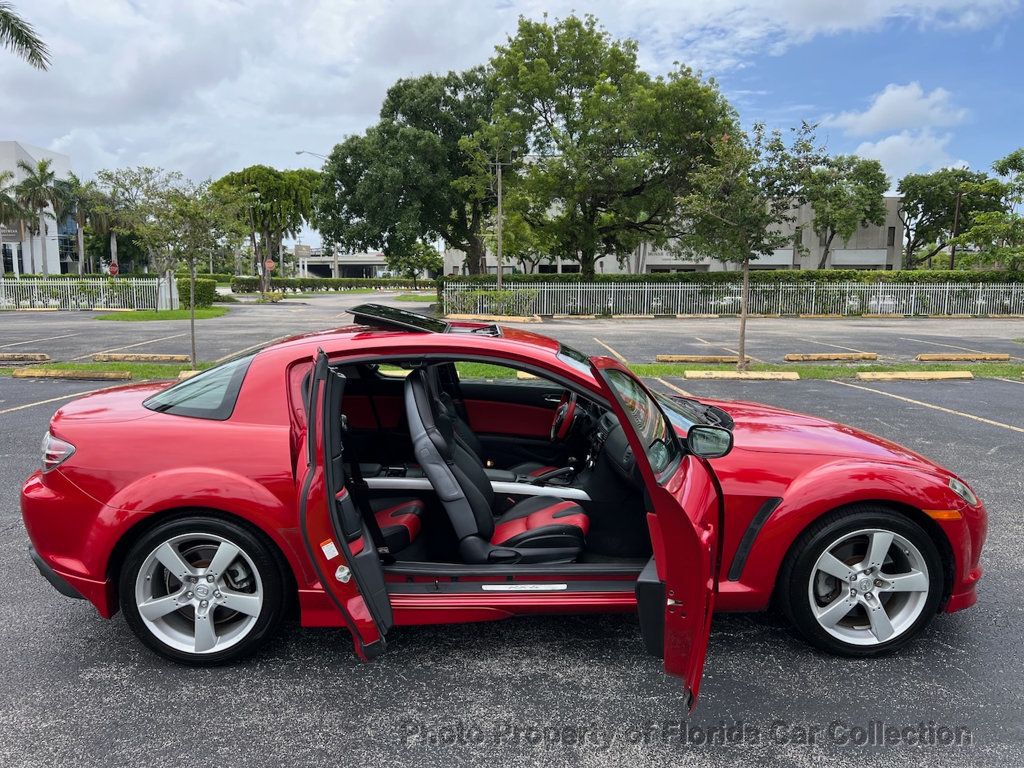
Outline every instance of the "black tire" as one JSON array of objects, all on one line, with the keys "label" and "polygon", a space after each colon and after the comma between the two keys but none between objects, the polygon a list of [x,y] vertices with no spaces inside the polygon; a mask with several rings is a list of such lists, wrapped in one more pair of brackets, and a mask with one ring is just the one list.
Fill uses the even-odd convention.
[{"label": "black tire", "polygon": [[[881,506],[865,504],[848,507],[829,514],[812,524],[796,541],[783,565],[777,585],[777,596],[784,613],[799,635],[813,646],[837,655],[853,657],[870,657],[890,653],[908,643],[924,629],[936,613],[944,591],[945,572],[941,556],[931,536],[918,524],[907,516]],[[843,537],[865,529],[888,531],[904,538],[916,547],[927,567],[928,590],[918,617],[898,634],[883,642],[875,641],[874,645],[860,645],[837,638],[820,624],[814,613],[809,588],[815,564],[823,553]]]},{"label": "black tire", "polygon": [[[285,580],[276,557],[260,536],[244,526],[232,521],[208,515],[197,515],[173,519],[157,525],[134,543],[126,556],[119,574],[119,596],[121,609],[128,625],[141,642],[155,652],[174,661],[192,665],[205,666],[229,663],[251,654],[279,628],[285,607]],[[187,652],[167,644],[152,631],[142,616],[136,601],[136,581],[150,554],[163,543],[186,535],[212,535],[224,539],[238,547],[255,567],[261,584],[262,603],[255,621],[242,638],[223,650],[203,653]]]}]

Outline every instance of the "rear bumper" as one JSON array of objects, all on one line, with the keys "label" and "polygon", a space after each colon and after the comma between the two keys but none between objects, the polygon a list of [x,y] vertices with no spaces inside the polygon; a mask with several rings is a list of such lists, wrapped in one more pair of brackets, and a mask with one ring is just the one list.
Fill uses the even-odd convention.
[{"label": "rear bumper", "polygon": [[29,554],[32,561],[36,566],[42,576],[61,594],[76,599],[84,599],[84,596],[73,586],[69,582],[66,578],[59,574],[43,560],[33,546],[29,546]]}]

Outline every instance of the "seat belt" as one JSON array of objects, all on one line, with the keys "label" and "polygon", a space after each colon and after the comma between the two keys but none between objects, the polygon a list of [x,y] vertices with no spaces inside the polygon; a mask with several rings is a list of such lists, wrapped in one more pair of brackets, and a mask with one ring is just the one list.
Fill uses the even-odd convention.
[{"label": "seat belt", "polygon": [[[370,503],[368,485],[363,477],[357,456],[343,442],[342,449],[343,455],[349,452],[349,478],[351,482],[351,494],[369,532],[377,552],[385,564],[392,564],[395,560],[385,540]],[[347,417],[343,415],[341,419],[341,426],[343,434],[348,432]]]}]

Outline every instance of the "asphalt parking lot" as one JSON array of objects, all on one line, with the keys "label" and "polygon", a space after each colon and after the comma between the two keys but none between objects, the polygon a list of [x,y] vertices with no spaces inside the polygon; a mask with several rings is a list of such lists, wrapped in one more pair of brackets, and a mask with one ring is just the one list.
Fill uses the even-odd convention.
[{"label": "asphalt parking lot", "polygon": [[[357,663],[345,632],[288,628],[270,648],[245,664],[201,671],[166,663],[139,647],[120,617],[104,622],[87,604],[63,598],[39,577],[25,554],[26,539],[17,510],[19,484],[38,463],[39,440],[52,413],[67,397],[103,384],[0,379],[0,600],[0,657],[5,679],[0,691],[0,764],[7,766],[168,764],[192,766],[463,764],[546,765],[968,765],[1024,765],[1024,605],[1019,596],[1024,577],[1024,382],[987,379],[965,382],[722,382],[667,379],[650,382],[655,388],[766,402],[839,420],[901,442],[963,475],[986,502],[991,520],[978,606],[936,619],[923,637],[895,656],[865,661],[822,656],[791,636],[783,621],[772,615],[716,616],[701,697],[686,739],[677,735],[686,715],[679,687],[643,651],[636,620],[624,616],[535,618],[489,624],[395,629],[386,655],[372,664]],[[751,355],[776,362],[786,352],[821,351],[810,344],[863,348],[908,359],[935,344],[1023,354],[1024,321],[755,320],[751,332]],[[46,352],[64,360],[115,348],[187,352],[187,324],[99,322],[88,315],[0,315],[0,349]],[[573,321],[527,326],[594,353],[618,352],[633,361],[651,361],[655,354],[732,345],[735,320]],[[234,307],[227,317],[200,323],[200,358],[212,359],[286,333],[344,323],[347,299],[314,299],[294,307]],[[878,721],[886,725],[967,728],[971,743],[962,746],[844,745],[844,734]],[[705,730],[723,726],[746,733],[740,744]]]}]

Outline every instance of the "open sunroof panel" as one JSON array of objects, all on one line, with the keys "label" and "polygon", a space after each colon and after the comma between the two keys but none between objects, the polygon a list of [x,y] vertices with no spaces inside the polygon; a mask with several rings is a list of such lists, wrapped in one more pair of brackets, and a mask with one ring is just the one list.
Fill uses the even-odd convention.
[{"label": "open sunroof panel", "polygon": [[439,319],[422,315],[399,308],[375,304],[362,304],[348,310],[358,324],[380,329],[395,330],[429,333],[447,333],[450,329],[449,323]]}]

